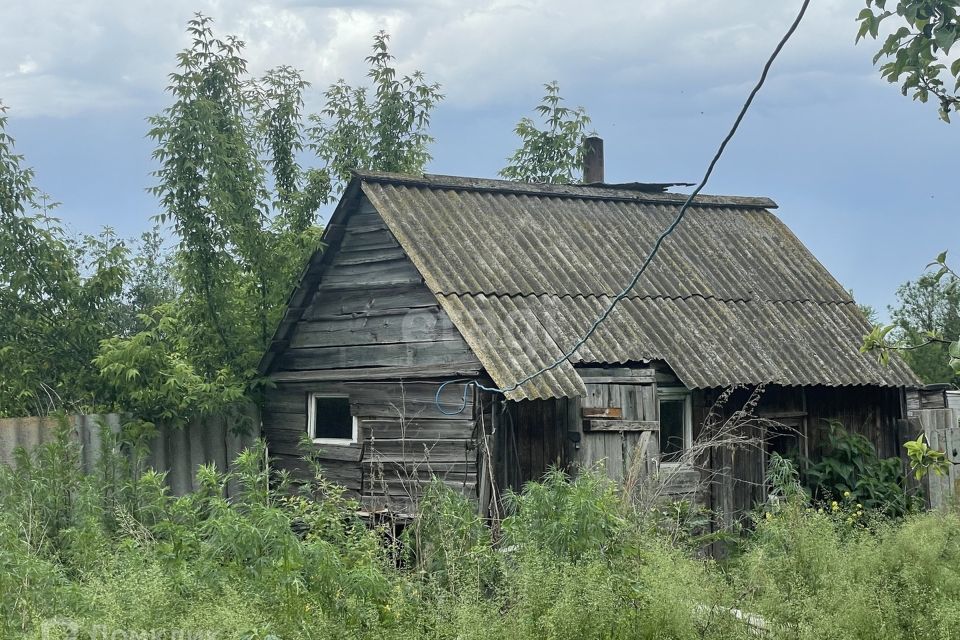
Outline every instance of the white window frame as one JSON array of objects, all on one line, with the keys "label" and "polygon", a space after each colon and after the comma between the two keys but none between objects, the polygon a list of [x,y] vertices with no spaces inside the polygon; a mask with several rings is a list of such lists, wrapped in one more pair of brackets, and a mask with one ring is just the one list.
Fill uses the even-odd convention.
[{"label": "white window frame", "polygon": [[[659,405],[662,400],[684,400],[683,450],[684,452],[691,447],[693,443],[692,412],[692,394],[690,390],[684,387],[658,387],[657,392],[658,414],[658,419],[660,414]],[[672,461],[660,462],[661,466],[672,467],[677,467],[686,464],[682,461]],[[681,459],[685,453],[681,451]]]},{"label": "white window frame", "polygon": [[350,438],[324,438],[316,436],[316,400],[322,398],[341,399],[345,399],[349,401],[349,396],[340,394],[334,394],[318,392],[309,394],[307,404],[307,432],[314,444],[344,445],[355,444],[358,442],[359,424],[358,417],[351,414],[352,422],[352,430]]}]

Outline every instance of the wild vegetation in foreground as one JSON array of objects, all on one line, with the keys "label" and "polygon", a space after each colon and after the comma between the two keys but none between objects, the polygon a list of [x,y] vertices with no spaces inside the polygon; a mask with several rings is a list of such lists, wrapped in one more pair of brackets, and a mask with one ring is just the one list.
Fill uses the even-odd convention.
[{"label": "wild vegetation in foreground", "polygon": [[[697,553],[698,540],[676,510],[638,512],[608,480],[586,473],[572,481],[556,471],[509,499],[511,514],[495,532],[476,516],[476,507],[438,482],[424,495],[421,518],[397,540],[386,527],[371,530],[355,516],[354,506],[320,476],[302,494],[269,485],[262,448],[243,452],[229,475],[201,469],[202,490],[184,497],[169,497],[160,475],[130,462],[131,456],[105,450],[95,474],[78,473],[77,450],[63,427],[57,440],[21,457],[15,470],[0,466],[0,635],[4,638],[194,638],[252,639],[349,638],[756,638],[947,638],[960,628],[960,516],[955,512],[915,514],[892,520],[855,502],[852,494],[819,507],[806,504],[800,491],[777,506],[767,506],[750,535],[734,542],[729,559],[720,562]],[[222,497],[227,482],[238,491],[230,501]]]}]

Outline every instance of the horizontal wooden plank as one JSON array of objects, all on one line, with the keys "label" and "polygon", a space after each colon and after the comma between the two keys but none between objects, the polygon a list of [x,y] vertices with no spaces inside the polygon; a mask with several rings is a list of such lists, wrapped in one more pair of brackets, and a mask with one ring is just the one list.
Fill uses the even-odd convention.
[{"label": "horizontal wooden plank", "polygon": [[282,413],[266,410],[264,410],[261,420],[262,428],[265,437],[269,434],[276,432],[285,432],[306,434],[307,422],[307,417],[306,410],[300,413]]},{"label": "horizontal wooden plank", "polygon": [[384,222],[383,218],[378,214],[376,209],[365,196],[361,196],[356,207],[349,213],[344,222],[346,228],[368,226]]},{"label": "horizontal wooden plank", "polygon": [[[387,439],[470,439],[475,429],[475,424],[471,417],[471,413],[468,411],[458,416],[435,418],[416,418],[402,419],[398,417],[358,417],[361,440],[371,437]],[[307,423],[306,413],[278,413],[264,412],[263,427],[264,432],[280,432],[295,433],[301,436],[306,433]]]},{"label": "horizontal wooden plank", "polygon": [[339,369],[384,366],[410,366],[459,363],[469,361],[473,353],[461,338],[449,340],[424,343],[408,343],[323,347],[314,347],[295,349],[291,348],[279,357],[278,369],[287,371],[304,370]]},{"label": "horizontal wooden plank", "polygon": [[309,449],[297,442],[293,442],[284,440],[275,440],[267,439],[267,448],[270,455],[276,455],[300,458],[304,457],[309,453]]},{"label": "horizontal wooden plank", "polygon": [[659,431],[659,422],[655,421],[637,421],[615,420],[584,420],[584,429],[588,431]]},{"label": "horizontal wooden plank", "polygon": [[343,248],[347,248],[346,239],[350,237],[359,238],[366,236],[377,236],[394,238],[385,221],[381,218],[369,218],[365,220],[359,219],[348,223],[345,227]]},{"label": "horizontal wooden plank", "polygon": [[650,384],[654,382],[656,374],[655,370],[651,368],[614,368],[578,367],[577,372],[586,383],[614,383],[637,384]]},{"label": "horizontal wooden plank", "polygon": [[300,457],[309,452],[312,443],[308,443],[305,429],[297,431],[287,430],[270,430],[264,429],[263,435],[269,451],[275,453]]},{"label": "horizontal wooden plank", "polygon": [[[386,510],[404,516],[415,516],[419,511],[420,495],[411,496],[404,492],[399,492],[394,494],[386,495],[379,493],[365,493],[361,499],[364,509],[376,513]],[[476,501],[477,495],[475,487],[468,487],[464,490],[460,488],[451,487],[469,499]]]},{"label": "horizontal wooden plank", "polygon": [[402,420],[386,420],[364,419],[360,421],[360,428],[364,438],[372,437],[380,439],[399,438],[422,439],[442,439],[465,438],[471,437],[474,429],[474,421],[468,418],[464,419]]},{"label": "horizontal wooden plank", "polygon": [[[337,381],[311,382],[290,382],[278,383],[274,389],[270,390],[266,402],[267,408],[279,408],[292,402],[295,411],[305,411],[307,395],[311,393],[334,395],[345,395],[351,398],[351,402],[362,404],[411,404],[426,403],[433,404],[440,389],[439,399],[445,404],[461,400],[464,390],[464,383],[449,384],[441,389],[441,382],[412,381],[408,382],[392,380],[386,381],[341,382]],[[466,385],[467,399],[472,400],[474,388]],[[443,420],[451,417],[440,415]]]},{"label": "horizontal wooden plank", "polygon": [[347,395],[351,401],[353,415],[363,418],[451,419],[455,416],[443,414],[436,406],[437,394],[440,390],[439,399],[444,410],[451,411],[461,407],[466,390],[466,410],[457,416],[468,420],[472,417],[473,387],[460,384],[449,384],[440,391],[441,382],[408,382],[392,381],[388,382],[329,382],[281,383],[267,395],[264,408],[265,426],[280,413],[289,413],[306,416],[306,399],[309,393],[321,393],[335,395]]},{"label": "horizontal wooden plank", "polygon": [[365,469],[365,473],[402,474],[409,474],[414,470],[426,474],[432,474],[443,477],[451,473],[470,473],[475,471],[477,467],[476,460],[431,460],[429,464],[410,465],[407,460],[389,459],[370,459],[364,458],[361,462],[361,466]]},{"label": "horizontal wooden plank", "polygon": [[475,466],[462,466],[456,469],[439,472],[429,469],[413,466],[402,467],[398,466],[387,466],[375,469],[371,467],[365,467],[364,481],[368,483],[385,481],[393,483],[409,481],[425,484],[436,478],[442,481],[455,484],[468,484],[476,482],[477,470]]},{"label": "horizontal wooden plank", "polygon": [[659,480],[663,483],[663,487],[661,491],[664,495],[675,496],[685,496],[695,493],[701,489],[701,477],[699,471],[686,467],[679,467],[671,465],[661,465],[659,473]]},{"label": "horizontal wooden plank", "polygon": [[[420,499],[425,489],[429,486],[430,482],[401,482],[397,481],[387,482],[367,482],[365,479],[361,491],[361,496],[387,496],[391,498],[410,498],[416,501]],[[476,481],[468,482],[455,482],[447,480],[442,482],[450,489],[463,495],[476,496]]]},{"label": "horizontal wooden plank", "polygon": [[377,212],[377,209],[369,199],[366,194],[361,191],[358,196],[355,213],[354,215],[363,215]]},{"label": "horizontal wooden plank", "polygon": [[347,229],[341,242],[341,248],[345,250],[368,249],[384,249],[388,248],[399,247],[399,244],[390,232],[385,229],[383,230],[361,228],[358,233],[358,229]]},{"label": "horizontal wooden plank", "polygon": [[480,366],[475,360],[466,362],[406,367],[374,367],[339,369],[291,371],[282,371],[271,374],[270,379],[275,382],[332,382],[369,381],[378,380],[386,382],[398,382],[409,379],[432,379],[473,377],[479,374]]},{"label": "horizontal wooden plank", "polygon": [[[355,415],[363,418],[401,418],[409,420],[426,419],[438,419],[450,416],[446,414],[460,409],[462,401],[459,397],[454,401],[441,401],[442,412],[434,401],[423,402],[403,401],[398,399],[395,403],[361,404],[356,404]],[[470,416],[472,412],[472,403],[468,400],[466,407],[460,415]]]},{"label": "horizontal wooden plank", "polygon": [[453,462],[464,461],[469,462],[476,459],[477,455],[476,450],[467,446],[463,443],[444,442],[430,443],[423,443],[418,446],[409,443],[392,445],[388,446],[379,441],[375,445],[365,447],[362,460],[365,464],[381,462],[416,464],[428,464],[432,462]]},{"label": "horizontal wooden plank", "polygon": [[382,218],[376,217],[365,220],[356,222],[351,220],[346,226],[346,230],[358,234],[379,232],[386,231],[390,231],[385,221]]},{"label": "horizontal wooden plank", "polygon": [[384,487],[425,486],[436,480],[451,486],[470,486],[475,484],[477,480],[476,470],[471,468],[468,472],[457,472],[441,474],[420,471],[405,473],[384,472],[384,474],[370,473],[369,469],[364,475],[363,480],[364,491],[370,491],[375,487],[380,488]]},{"label": "horizontal wooden plank", "polygon": [[364,450],[361,444],[337,445],[326,443],[314,443],[315,451],[314,456],[320,460],[335,460],[349,462],[359,462],[362,456]]},{"label": "horizontal wooden plank", "polygon": [[[475,444],[472,438],[384,438],[366,437],[363,442],[366,453],[394,454],[399,455],[409,452],[420,454],[434,452],[454,452],[475,451]],[[461,456],[456,459],[467,459],[471,456]]]},{"label": "horizontal wooden plank", "polygon": [[312,319],[325,316],[368,312],[376,310],[405,309],[434,306],[438,304],[436,297],[421,281],[400,286],[342,289],[335,292],[318,292],[311,305],[303,314],[303,319]]},{"label": "horizontal wooden plank", "polygon": [[304,437],[307,431],[293,431],[273,429],[265,432],[265,438],[269,451],[285,455],[289,455],[302,457],[308,454],[320,460],[331,460],[349,462],[359,462],[362,456],[363,450],[362,443],[344,444],[316,443]]},{"label": "horizontal wooden plank", "polygon": [[445,313],[437,306],[428,308],[393,310],[365,315],[344,315],[301,321],[297,326],[290,341],[291,348],[365,345],[389,343],[407,343],[440,341],[462,339],[459,332]]},{"label": "horizontal wooden plank", "polygon": [[376,209],[370,201],[364,197],[359,200],[357,207],[346,221],[348,227],[356,226],[361,227],[366,227],[383,221]]},{"label": "horizontal wooden plank", "polygon": [[417,505],[407,498],[392,498],[385,496],[375,495],[373,496],[362,496],[361,503],[365,513],[369,514],[371,518],[377,518],[379,522],[381,518],[399,518],[402,522],[415,517],[417,510]]},{"label": "horizontal wooden plank", "polygon": [[397,260],[406,257],[406,254],[401,247],[392,247],[388,248],[359,249],[351,251],[338,251],[336,255],[332,257],[331,262],[332,266],[350,265],[384,261]]},{"label": "horizontal wooden plank", "polygon": [[401,287],[422,285],[423,281],[418,277],[407,277],[385,278],[372,281],[365,285],[352,279],[344,281],[325,280],[320,282],[317,289],[319,294],[338,295],[348,291],[361,290],[365,287],[372,288],[401,288]]},{"label": "horizontal wooden plank", "polygon": [[[471,439],[474,431],[474,423],[469,413],[458,419],[452,417],[448,419],[413,419],[359,418],[360,441],[370,438],[389,440],[406,439],[414,441],[419,440],[442,440]],[[306,434],[307,414],[285,414],[267,414],[263,431],[270,434],[279,441],[285,433],[287,441],[291,441],[294,437],[301,438]]]},{"label": "horizontal wooden plank", "polygon": [[320,289],[329,289],[334,286],[354,284],[361,287],[377,287],[385,284],[406,281],[416,282],[422,279],[421,275],[409,259],[404,256],[393,260],[344,264],[334,264],[327,268],[323,274],[319,284]]},{"label": "horizontal wooden plank", "polygon": [[657,371],[655,379],[658,385],[671,386],[683,386],[682,382],[674,375],[670,373],[662,371]]},{"label": "horizontal wooden plank", "polygon": [[[362,483],[362,468],[359,464],[350,462],[324,461],[320,466],[322,477],[354,491],[358,498]],[[274,455],[271,451],[271,468],[278,470],[287,470],[293,479],[303,482],[312,480],[314,476],[313,466],[306,460],[300,457],[285,455]]]},{"label": "horizontal wooden plank", "polygon": [[583,418],[601,418],[620,419],[623,415],[622,408],[618,407],[582,407],[581,411]]}]

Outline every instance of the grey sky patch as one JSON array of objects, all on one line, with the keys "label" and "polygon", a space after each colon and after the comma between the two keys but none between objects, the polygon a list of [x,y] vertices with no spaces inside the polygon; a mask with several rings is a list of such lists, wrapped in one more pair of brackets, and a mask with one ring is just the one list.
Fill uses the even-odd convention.
[{"label": "grey sky patch", "polygon": [[[11,0],[0,33],[0,97],[11,109],[11,132],[37,171],[40,185],[64,203],[59,215],[83,232],[109,223],[128,236],[148,227],[157,203],[144,190],[152,184],[146,119],[169,102],[163,91],[179,51],[190,43],[183,27],[196,10],[213,17],[218,35],[236,34],[248,44],[246,54],[254,74],[285,63],[301,69],[313,86],[307,94],[309,112],[319,110],[325,87],[341,76],[353,84],[363,82],[372,34],[386,28],[401,72],[422,69],[448,96],[434,115],[434,172],[494,176],[516,144],[511,129],[522,115],[531,115],[545,81],[558,80],[569,105],[585,105],[606,142],[608,176],[619,181],[696,179],[797,6],[793,3],[736,0],[611,0],[589,7],[575,0],[451,0],[335,2],[331,0],[170,0],[150,4],[120,0]],[[854,46],[856,4],[838,0],[814,2],[706,191],[771,196],[782,205],[779,213],[823,262],[864,301],[883,307],[899,283],[917,275],[960,229],[950,205],[957,128],[940,124],[929,106],[913,104],[880,79],[871,62],[875,44]]]}]

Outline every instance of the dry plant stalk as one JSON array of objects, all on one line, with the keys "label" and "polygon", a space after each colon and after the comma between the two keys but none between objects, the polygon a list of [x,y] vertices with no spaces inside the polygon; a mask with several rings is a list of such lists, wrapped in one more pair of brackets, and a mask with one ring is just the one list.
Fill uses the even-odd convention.
[{"label": "dry plant stalk", "polygon": [[[737,391],[749,387],[735,386],[726,388],[711,406],[691,446],[684,449],[675,464],[655,464],[656,472],[650,473],[650,457],[658,457],[658,452],[637,450],[630,461],[624,483],[624,496],[642,513],[648,513],[665,502],[673,502],[677,495],[673,488],[680,480],[695,476],[696,482],[679,497],[694,502],[715,484],[720,482],[729,470],[725,468],[716,468],[710,463],[714,453],[726,450],[734,457],[737,451],[750,450],[765,453],[772,432],[796,431],[774,420],[756,415],[756,409],[765,391],[764,384],[751,388],[748,397],[738,409],[728,413],[727,406]],[[737,478],[738,482],[760,485],[747,479]],[[728,514],[716,514],[721,517]]]},{"label": "dry plant stalk", "polygon": [[[371,477],[362,481],[363,486],[379,489],[382,499],[378,500],[371,490],[368,498],[371,508],[386,515],[406,520],[417,514],[423,486],[434,477],[446,482],[453,468],[442,472],[431,465],[431,453],[440,444],[441,438],[437,437],[430,441],[419,441],[413,442],[406,436],[411,421],[420,418],[419,414],[412,418],[408,416],[404,383],[400,381],[401,395],[400,406],[391,404],[400,426],[400,460],[383,459],[390,454],[379,452],[376,447],[376,439],[372,434],[364,439],[364,457],[374,461],[371,470]],[[407,512],[395,512],[389,482],[394,479],[401,489],[403,502],[409,507]],[[465,468],[470,464],[470,449],[465,449],[464,462]],[[465,492],[467,484],[467,475],[464,471],[460,489]]]}]

